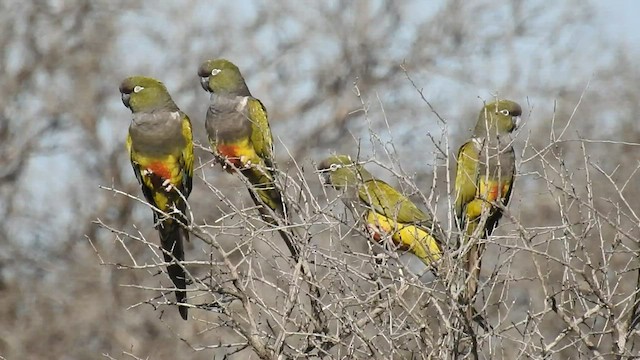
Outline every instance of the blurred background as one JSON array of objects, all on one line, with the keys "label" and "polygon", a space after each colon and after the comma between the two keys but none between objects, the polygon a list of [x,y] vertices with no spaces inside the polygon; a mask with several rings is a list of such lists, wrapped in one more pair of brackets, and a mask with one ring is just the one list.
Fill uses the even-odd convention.
[{"label": "blurred background", "polygon": [[[195,139],[206,148],[203,119],[209,102],[196,77],[197,66],[205,59],[223,57],[238,64],[254,96],[260,98],[269,112],[278,163],[285,173],[297,162],[316,191],[321,191],[312,167],[332,151],[374,159],[435,196],[431,203],[448,230],[452,225],[447,208],[452,186],[445,179],[454,167],[446,162],[469,135],[481,105],[497,96],[518,101],[524,107],[524,125],[517,135],[519,177],[510,209],[525,226],[543,228],[554,223],[554,197],[548,185],[553,182],[535,152],[553,142],[554,155],[569,170],[556,172],[558,178],[569,179],[577,195],[592,192],[593,198],[604,205],[619,202],[619,192],[632,200],[640,195],[637,176],[640,135],[639,109],[640,3],[631,0],[550,2],[541,0],[341,1],[188,1],[54,0],[32,1],[0,0],[1,83],[0,92],[0,354],[8,359],[71,359],[98,358],[102,354],[115,358],[172,358],[193,350],[197,343],[215,342],[216,334],[202,333],[202,324],[159,319],[151,307],[129,308],[145,294],[125,286],[152,275],[103,265],[125,259],[113,233],[95,225],[97,219],[114,228],[153,234],[150,209],[133,200],[98,187],[102,186],[140,195],[124,146],[131,113],[121,103],[117,86],[124,77],[138,73],[164,81],[177,104],[192,118]],[[202,183],[202,176],[231,195],[247,196],[237,179],[207,165],[212,155],[198,148],[196,177],[190,203],[198,222],[213,222],[222,215],[221,204]],[[394,184],[400,183],[381,167],[371,166],[373,172]],[[587,167],[603,170],[590,179],[584,176]],[[638,226],[629,218],[628,231],[638,236]],[[142,247],[136,258],[150,257]],[[193,358],[212,358],[204,352]],[[201,246],[196,239],[188,250]]]}]

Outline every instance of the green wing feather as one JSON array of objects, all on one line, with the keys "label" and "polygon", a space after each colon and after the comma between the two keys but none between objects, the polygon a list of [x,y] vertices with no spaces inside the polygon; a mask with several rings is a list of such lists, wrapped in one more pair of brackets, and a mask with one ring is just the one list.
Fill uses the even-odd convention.
[{"label": "green wing feather", "polygon": [[455,211],[458,218],[460,227],[464,229],[465,208],[467,204],[475,199],[478,187],[478,183],[479,151],[476,142],[472,139],[463,144],[459,150],[457,158],[457,169],[455,181],[455,192],[456,196],[455,205]]},{"label": "green wing feather", "polygon": [[[407,198],[384,181],[371,179],[364,182],[358,191],[360,200],[370,207],[372,211],[383,216],[383,218],[377,217],[372,225],[382,225],[387,222],[390,227],[385,230],[393,232],[393,241],[403,249],[411,251],[427,265],[440,258],[443,250],[442,239],[439,227],[434,227],[432,219]],[[367,216],[367,221],[372,221],[371,216]]]},{"label": "green wing feather", "polygon": [[268,117],[266,109],[262,103],[257,99],[250,97],[247,104],[249,118],[252,123],[251,140],[256,153],[265,163],[268,168],[273,168],[273,140],[270,127],[268,121]]},{"label": "green wing feather", "polygon": [[362,201],[373,208],[377,212],[391,219],[396,219],[399,223],[412,224],[418,224],[430,221],[430,218],[423,212],[412,202],[394,188],[382,180],[372,179],[365,182],[359,189],[359,196]]},{"label": "green wing feather", "polygon": [[251,131],[250,140],[256,154],[267,170],[253,167],[243,171],[243,173],[254,186],[256,191],[263,202],[272,209],[279,213],[283,213],[283,205],[281,195],[274,182],[275,177],[273,159],[273,142],[266,109],[262,103],[257,99],[249,96],[247,104],[248,117],[251,122]]},{"label": "green wing feather", "polygon": [[182,134],[185,139],[186,146],[182,150],[181,169],[182,167],[183,175],[182,181],[183,187],[182,192],[185,197],[189,196],[192,189],[192,183],[194,168],[193,169],[194,158],[193,139],[191,123],[189,117],[185,114],[183,114],[182,125]]}]

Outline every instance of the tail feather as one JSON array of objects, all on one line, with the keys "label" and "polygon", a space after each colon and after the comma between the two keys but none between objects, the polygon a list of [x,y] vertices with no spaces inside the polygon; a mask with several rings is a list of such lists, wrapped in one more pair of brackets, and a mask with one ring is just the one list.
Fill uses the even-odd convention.
[{"label": "tail feather", "polygon": [[484,250],[484,244],[476,244],[471,247],[467,256],[465,267],[467,273],[467,277],[466,281],[467,285],[467,290],[468,312],[468,318],[471,319],[475,316],[475,309],[473,306],[475,298],[477,293],[481,267],[482,254]]},{"label": "tail feather", "polygon": [[[170,278],[177,289],[175,292],[177,303],[186,303],[186,278],[186,274],[182,266],[174,261],[184,261],[184,242],[189,240],[189,235],[188,231],[178,224],[175,220],[167,221],[159,227],[159,231],[162,248],[166,251],[163,253],[165,262],[169,263],[167,270]],[[188,317],[188,307],[184,306],[179,306],[179,310],[181,317],[186,321]]]},{"label": "tail feather", "polygon": [[261,201],[279,215],[283,215],[284,211],[284,207],[280,191],[277,188],[273,179],[273,174],[268,174],[257,168],[250,168],[242,171],[243,174],[254,187],[254,189]]},{"label": "tail feather", "polygon": [[482,254],[484,250],[484,244],[474,244],[470,249],[467,255],[466,263],[465,267],[467,272],[467,289],[469,301],[473,300],[477,292],[481,266]]},{"label": "tail feather", "polygon": [[633,305],[630,318],[629,319],[629,325],[628,329],[629,335],[640,323],[640,267],[637,272],[637,277],[636,292],[634,298]]},{"label": "tail feather", "polygon": [[467,243],[470,241],[474,241],[467,252],[464,265],[466,273],[466,300],[468,305],[467,312],[467,316],[469,320],[477,319],[478,315],[474,305],[476,298],[481,270],[482,258],[486,245],[482,240],[488,238],[500,217],[500,214],[492,214],[485,212],[479,217],[467,223],[463,243]]},{"label": "tail feather", "polygon": [[[242,173],[249,181],[254,186],[249,191],[251,197],[254,202],[259,208],[260,213],[263,219],[270,224],[277,227],[280,225],[279,220],[273,217],[274,212],[287,226],[288,222],[285,212],[285,209],[281,192],[276,186],[273,180],[273,174],[268,174],[256,168],[250,168],[242,171]],[[299,253],[290,234],[280,228],[278,231],[293,257],[297,262]],[[268,205],[271,211],[263,207]]]}]

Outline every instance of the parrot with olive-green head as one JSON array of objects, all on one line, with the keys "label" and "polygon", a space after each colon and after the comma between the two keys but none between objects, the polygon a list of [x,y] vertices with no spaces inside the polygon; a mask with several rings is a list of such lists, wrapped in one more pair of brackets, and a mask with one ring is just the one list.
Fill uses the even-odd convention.
[{"label": "parrot with olive-green head", "polygon": [[362,216],[367,232],[376,243],[386,238],[390,238],[399,250],[409,251],[419,258],[425,265],[431,266],[442,257],[444,236],[438,224],[406,197],[384,181],[375,178],[365,169],[361,165],[354,163],[348,155],[334,155],[319,163],[318,170],[323,173],[326,183],[343,192],[342,199],[345,204],[356,212],[356,216]]},{"label": "parrot with olive-green head", "polygon": [[[177,261],[184,261],[184,242],[189,240],[189,234],[186,228],[188,221],[186,214],[187,205],[186,200],[192,189],[193,166],[194,154],[190,119],[175,104],[164,85],[158,80],[141,76],[134,76],[124,79],[119,88],[124,105],[131,110],[133,115],[126,143],[134,173],[141,186],[145,198],[154,208],[154,222],[160,237],[165,262],[169,263],[168,273],[177,290],[175,292],[178,303],[186,304],[186,275],[184,269]],[[179,306],[179,311],[183,319],[187,320],[188,312],[186,306]]]},{"label": "parrot with olive-green head", "polygon": [[467,275],[467,300],[471,302],[476,294],[481,265],[481,258],[485,244],[478,240],[489,237],[502,216],[502,207],[506,207],[511,197],[516,170],[515,155],[510,134],[518,127],[522,110],[519,104],[508,100],[499,100],[488,104],[480,111],[472,138],[463,144],[459,150],[457,158],[457,168],[455,180],[455,210],[464,246],[470,244],[465,260]]},{"label": "parrot with olive-green head", "polygon": [[[210,93],[210,104],[206,115],[205,126],[212,149],[217,159],[227,171],[232,172],[237,170],[249,180],[253,187],[249,192],[265,220],[273,225],[277,225],[277,220],[261,205],[265,205],[278,216],[285,218],[285,208],[281,193],[275,183],[275,171],[273,157],[273,140],[266,109],[260,100],[252,96],[238,67],[224,58],[204,61],[197,70],[201,85],[205,91]],[[298,251],[289,235],[279,231],[293,256],[297,257]]]}]

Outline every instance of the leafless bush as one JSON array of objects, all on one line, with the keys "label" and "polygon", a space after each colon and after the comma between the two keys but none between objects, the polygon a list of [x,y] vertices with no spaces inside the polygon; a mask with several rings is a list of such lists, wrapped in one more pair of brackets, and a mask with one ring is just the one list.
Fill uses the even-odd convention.
[{"label": "leafless bush", "polygon": [[[298,163],[281,176],[290,206],[291,225],[284,230],[293,235],[302,250],[299,262],[294,261],[273,227],[261,220],[254,205],[238,199],[237,192],[218,187],[206,176],[202,178],[211,198],[219,200],[222,216],[213,223],[194,223],[193,234],[206,245],[189,253],[192,260],[184,262],[192,277],[189,302],[200,310],[191,312],[194,321],[202,322],[209,341],[197,344],[185,339],[194,350],[266,358],[288,357],[357,358],[541,358],[558,355],[586,358],[630,357],[638,352],[638,330],[631,328],[638,277],[637,255],[639,224],[635,204],[629,199],[639,166],[613,169],[592,161],[591,147],[604,151],[611,147],[634,147],[638,144],[573,138],[565,131],[574,119],[570,115],[561,131],[550,129],[549,140],[541,147],[533,143],[524,130],[518,136],[521,152],[515,199],[521,203],[507,208],[500,229],[488,239],[477,307],[490,326],[487,331],[465,322],[462,305],[458,303],[453,273],[462,266],[451,247],[436,278],[423,266],[417,266],[412,255],[402,254],[367,241],[359,220],[351,217],[334,192],[321,186],[313,165]],[[394,180],[403,191],[430,212],[449,203],[451,195],[417,183],[396,164],[386,167],[386,177]],[[122,248],[133,254],[130,249],[149,248],[155,253],[154,264],[138,264],[132,254],[126,268],[147,273],[162,263],[156,239],[148,240],[141,235],[116,232]],[[135,308],[147,304],[164,310],[171,301],[158,296],[159,285],[131,284],[148,294]],[[529,196],[535,196],[548,222],[530,222],[525,218]],[[447,136],[447,120],[443,119],[441,136],[433,139],[436,148],[452,153]],[[453,162],[435,150],[433,164],[452,172]],[[578,153],[583,164],[567,164],[566,153]],[[450,245],[455,244],[456,229],[449,227]],[[365,158],[368,167],[377,167],[383,162]],[[392,149],[384,154],[389,159],[397,158]],[[237,176],[240,189],[249,183]],[[371,132],[371,142],[379,142],[378,134]],[[449,176],[443,189],[452,189]],[[321,304],[321,309],[310,306],[315,300]],[[424,188],[433,189],[425,194],[419,190]]]}]

